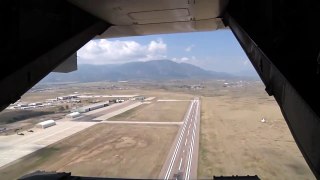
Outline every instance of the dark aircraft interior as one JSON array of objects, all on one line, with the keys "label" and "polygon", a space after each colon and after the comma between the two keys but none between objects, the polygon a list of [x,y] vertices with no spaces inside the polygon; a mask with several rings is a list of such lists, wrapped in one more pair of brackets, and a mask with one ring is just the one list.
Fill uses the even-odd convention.
[{"label": "dark aircraft interior", "polygon": [[[320,179],[320,88],[319,84],[320,80],[320,1],[314,0],[178,0],[158,0],[152,1],[142,0],[21,0],[0,0],[1,35],[0,52],[1,56],[0,67],[0,110],[17,101],[21,96],[52,71],[66,73],[77,69],[76,54],[77,50],[91,40],[96,39],[115,37],[138,36],[152,34],[207,31],[230,28],[265,85],[265,91],[276,100],[295,140],[307,163],[317,179]],[[39,172],[20,178],[24,179],[103,179],[90,177],[75,177],[68,173],[43,173]],[[165,12],[174,11],[178,13],[188,12],[187,17],[177,16]],[[159,16],[159,18],[146,18]]]}]

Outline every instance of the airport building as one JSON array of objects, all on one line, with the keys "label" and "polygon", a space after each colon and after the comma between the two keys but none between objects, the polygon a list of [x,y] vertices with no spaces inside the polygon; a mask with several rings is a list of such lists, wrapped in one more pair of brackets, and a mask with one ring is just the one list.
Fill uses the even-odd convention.
[{"label": "airport building", "polygon": [[29,106],[35,106],[42,105],[42,103],[40,102],[34,102],[36,103],[31,103],[27,105]]},{"label": "airport building", "polygon": [[66,117],[71,118],[75,118],[80,116],[82,115],[78,112],[73,112],[71,113],[66,115]]},{"label": "airport building", "polygon": [[74,98],[78,98],[78,95],[70,95],[66,96],[63,96],[57,97],[57,100],[65,100]]},{"label": "airport building", "polygon": [[28,104],[18,104],[17,107],[28,107]]},{"label": "airport building", "polygon": [[143,96],[137,96],[133,99],[135,100],[139,100],[142,101],[146,98]]},{"label": "airport building", "polygon": [[51,103],[57,101],[57,99],[46,99],[45,102],[50,102]]},{"label": "airport building", "polygon": [[109,101],[107,101],[105,102],[93,104],[79,108],[75,111],[82,113],[91,111],[97,109],[108,106],[109,105]]},{"label": "airport building", "polygon": [[56,125],[56,122],[53,120],[49,120],[41,122],[35,125],[37,126],[35,127],[43,129]]}]

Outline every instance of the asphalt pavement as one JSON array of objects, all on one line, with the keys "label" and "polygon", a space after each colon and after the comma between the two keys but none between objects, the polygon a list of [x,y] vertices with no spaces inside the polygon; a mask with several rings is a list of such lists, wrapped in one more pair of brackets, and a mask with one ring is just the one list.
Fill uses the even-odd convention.
[{"label": "asphalt pavement", "polygon": [[173,179],[187,179],[185,180],[193,179],[197,179],[198,154],[199,146],[199,140],[200,118],[200,99],[196,98],[191,101],[189,108],[186,114],[182,125],[179,130],[177,135],[171,148],[168,156],[159,175],[159,179],[166,179],[164,180]]}]

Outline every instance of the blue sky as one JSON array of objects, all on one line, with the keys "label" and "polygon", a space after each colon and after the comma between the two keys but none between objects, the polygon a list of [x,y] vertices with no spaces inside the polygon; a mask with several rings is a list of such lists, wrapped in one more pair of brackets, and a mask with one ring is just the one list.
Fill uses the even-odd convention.
[{"label": "blue sky", "polygon": [[91,41],[78,51],[79,64],[112,64],[136,61],[142,61],[167,59],[179,62],[189,63],[208,70],[233,73],[254,71],[252,66],[239,44],[229,29],[208,32],[186,33],[168,34],[141,36],[95,40]]}]

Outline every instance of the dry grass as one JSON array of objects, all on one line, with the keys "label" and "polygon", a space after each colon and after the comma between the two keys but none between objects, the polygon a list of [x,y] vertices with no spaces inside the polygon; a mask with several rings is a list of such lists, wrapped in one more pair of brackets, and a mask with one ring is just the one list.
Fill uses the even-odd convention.
[{"label": "dry grass", "polygon": [[134,178],[157,178],[175,136],[178,128],[175,126],[154,126],[132,125],[99,124],[67,138],[57,143],[42,149],[5,168],[0,169],[1,178],[6,179],[15,179],[25,174],[36,170],[57,171],[71,171],[73,175],[86,176],[92,176]]},{"label": "dry grass", "polygon": [[[262,179],[315,179],[312,173],[307,165],[291,135],[284,119],[283,118],[279,108],[273,98],[266,95],[262,95],[250,97],[242,97],[238,93],[239,97],[222,96],[202,98],[201,121],[201,129],[198,177],[212,177],[212,175],[257,175]],[[262,117],[266,119],[266,123],[261,122]]]},{"label": "dry grass", "polygon": [[190,102],[188,101],[178,101],[176,102],[154,102],[150,104],[145,104],[114,117],[109,119],[111,121],[121,120],[122,121],[137,121],[158,122],[176,122],[183,121],[184,116],[189,106]]},{"label": "dry grass", "polygon": [[[158,99],[190,99],[194,96],[202,96],[201,123],[198,176],[203,179],[217,175],[257,175],[262,179],[315,179],[295,143],[283,118],[278,106],[272,97],[268,97],[261,82],[251,82],[243,87],[223,87],[223,82],[207,81],[203,90],[191,91],[171,86],[179,83],[172,83],[164,87],[157,85],[135,83],[131,82],[127,84],[98,82],[96,83],[76,84],[69,85],[55,91],[23,96],[23,100],[31,102],[70,93],[76,91],[80,93],[89,92],[95,94],[139,94],[147,96],[154,96]],[[22,161],[0,171],[4,179],[13,179],[21,175],[36,169],[71,171],[76,175],[145,178],[156,178],[177,131],[177,127],[158,126],[101,125],[88,129],[84,132],[59,143],[36,152]],[[139,106],[109,120],[156,121],[181,121],[189,103],[180,105],[175,102],[154,102],[153,103]],[[130,88],[125,90],[112,90],[108,89],[102,90],[98,88],[112,85]],[[267,119],[267,123],[261,123],[262,116]],[[181,84],[191,84],[186,81]]]}]

